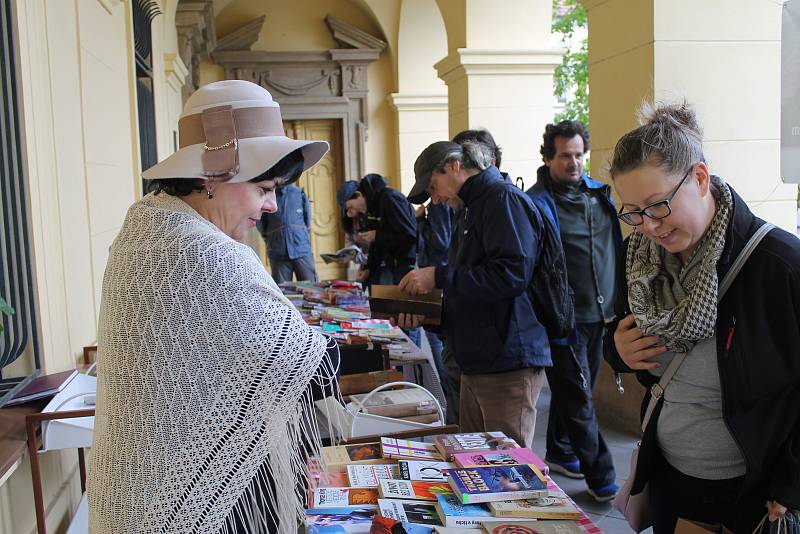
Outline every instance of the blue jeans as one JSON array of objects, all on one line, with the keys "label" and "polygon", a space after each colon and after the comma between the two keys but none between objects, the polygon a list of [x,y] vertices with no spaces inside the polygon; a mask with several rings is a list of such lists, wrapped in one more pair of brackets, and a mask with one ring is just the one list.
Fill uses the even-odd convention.
[{"label": "blue jeans", "polygon": [[278,283],[292,281],[293,274],[298,281],[306,281],[317,282],[317,277],[313,255],[309,255],[298,258],[294,260],[286,259],[278,259],[270,258],[271,271],[273,279]]},{"label": "blue jeans", "polygon": [[445,385],[445,371],[442,360],[443,342],[439,335],[426,329],[424,330],[429,343],[436,368],[443,390]]}]

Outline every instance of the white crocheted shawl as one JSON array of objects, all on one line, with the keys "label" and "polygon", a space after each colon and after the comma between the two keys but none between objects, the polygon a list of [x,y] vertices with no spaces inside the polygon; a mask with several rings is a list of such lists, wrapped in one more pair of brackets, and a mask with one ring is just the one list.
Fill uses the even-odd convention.
[{"label": "white crocheted shawl", "polygon": [[312,382],[328,385],[333,374],[326,351],[327,339],[308,327],[265,270],[254,251],[230,238],[180,199],[163,193],[144,197],[129,209],[123,228],[111,247],[104,278],[98,333],[98,382],[96,418],[88,488],[91,534],[231,532],[235,521],[249,532],[266,532],[266,514],[273,513],[281,532],[294,532],[302,510],[301,487],[305,474],[304,452],[319,446],[309,387]]}]

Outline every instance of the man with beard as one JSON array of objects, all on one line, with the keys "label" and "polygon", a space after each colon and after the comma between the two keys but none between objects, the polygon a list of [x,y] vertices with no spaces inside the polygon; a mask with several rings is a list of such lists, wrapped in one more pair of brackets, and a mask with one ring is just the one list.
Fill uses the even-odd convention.
[{"label": "man with beard", "polygon": [[552,394],[548,424],[546,462],[552,471],[573,478],[585,478],[591,495],[600,502],[613,499],[619,489],[616,484],[612,457],[599,431],[592,395],[603,352],[604,323],[614,318],[613,302],[615,277],[615,262],[622,243],[621,232],[608,185],[591,179],[583,172],[584,158],[590,147],[589,131],[578,121],[566,120],[555,124],[547,124],[540,150],[544,163],[537,171],[537,183],[527,192],[559,232],[565,253],[569,283],[574,293],[576,328],[570,339],[550,339],[553,366],[545,370]]}]

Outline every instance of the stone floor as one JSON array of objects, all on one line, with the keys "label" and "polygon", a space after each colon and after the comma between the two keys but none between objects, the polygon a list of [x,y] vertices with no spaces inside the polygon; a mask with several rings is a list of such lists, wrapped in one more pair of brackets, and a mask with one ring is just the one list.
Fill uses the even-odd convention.
[{"label": "stone floor", "polygon": [[[552,477],[606,534],[629,534],[633,532],[620,513],[613,509],[610,502],[602,504],[595,501],[587,492],[587,488],[583,480],[577,480],[556,474]],[[627,435],[601,426],[601,431],[612,453],[617,477],[616,483],[621,486],[628,476],[629,472],[630,455],[636,440],[635,436]],[[544,458],[546,447],[545,440],[550,400],[550,392],[546,385],[538,400],[537,408],[538,412],[534,442],[534,451]],[[653,530],[649,529],[644,532],[650,534]]]}]

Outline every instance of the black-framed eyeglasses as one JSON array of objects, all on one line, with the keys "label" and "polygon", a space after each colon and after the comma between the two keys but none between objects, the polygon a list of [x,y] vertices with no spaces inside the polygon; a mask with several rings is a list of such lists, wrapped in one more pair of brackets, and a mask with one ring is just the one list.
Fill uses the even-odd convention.
[{"label": "black-framed eyeglasses", "polygon": [[661,200],[647,206],[641,210],[635,210],[624,212],[621,206],[618,216],[619,219],[629,225],[636,226],[643,224],[645,215],[651,219],[656,220],[665,218],[671,214],[671,207],[670,203],[691,172],[694,168],[694,163],[688,170],[674,190],[668,196]]}]

